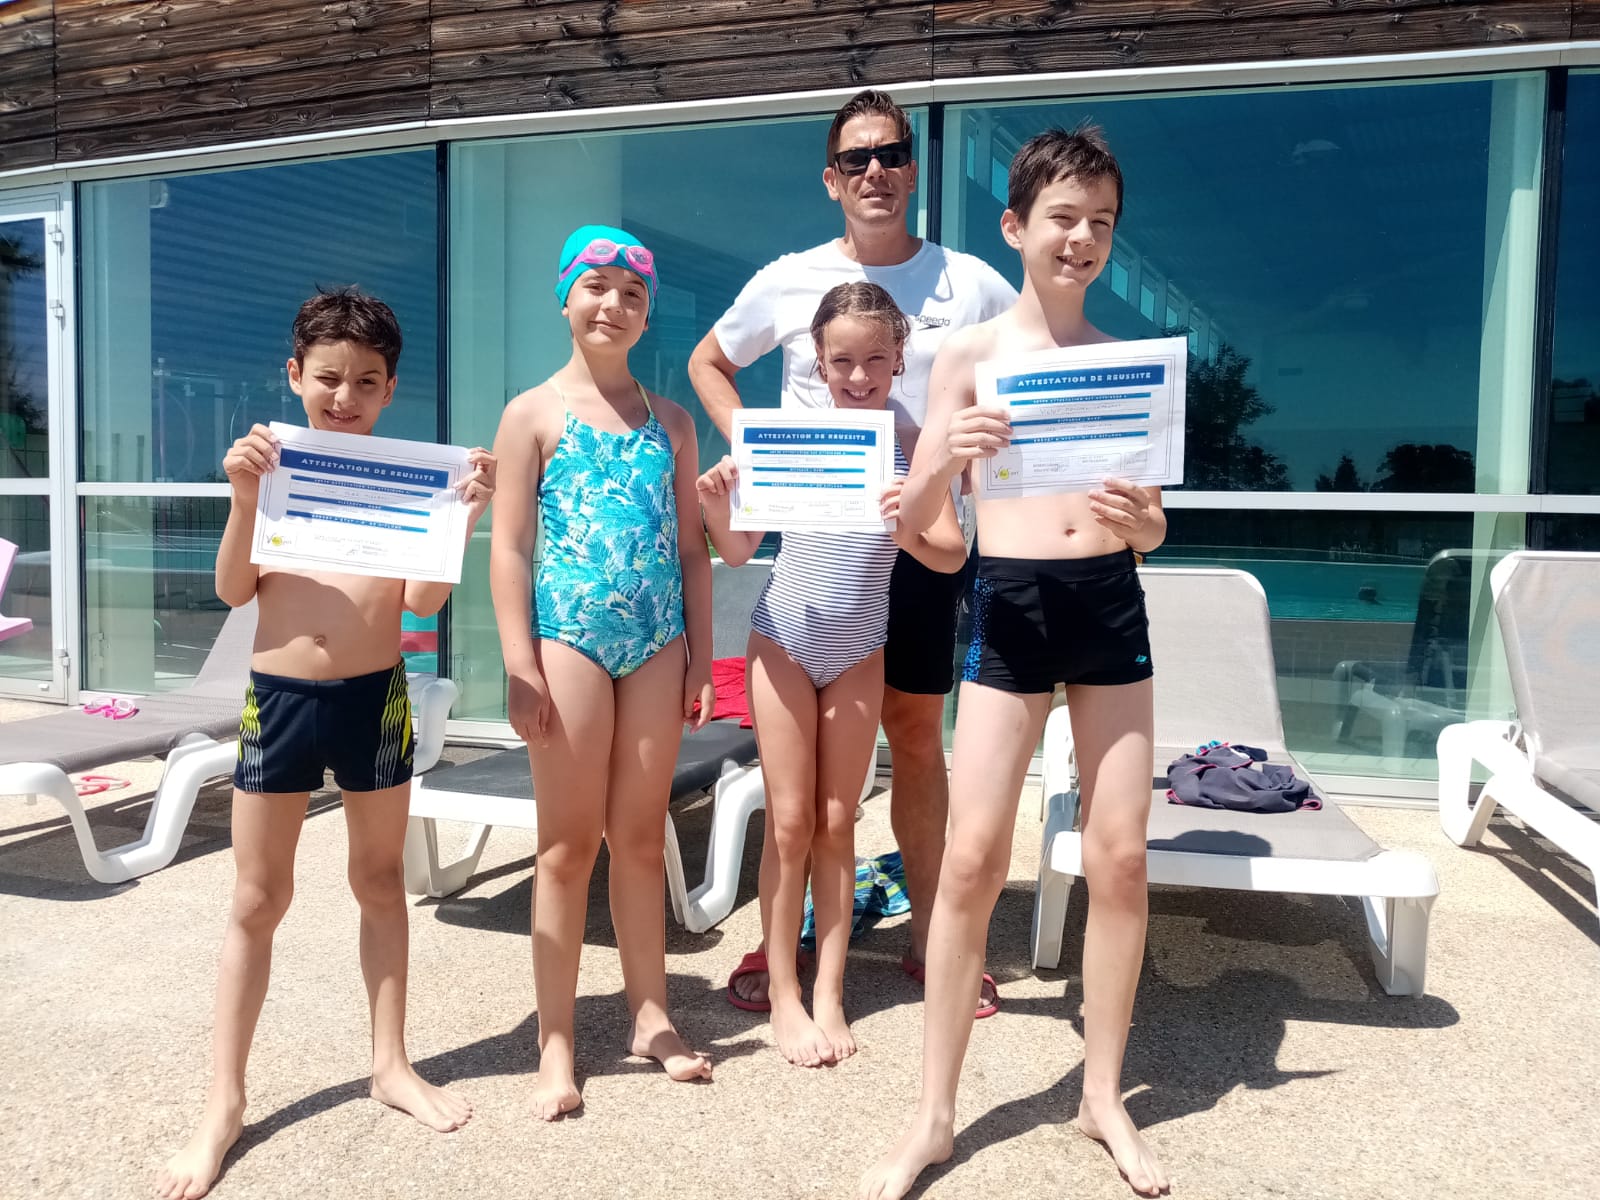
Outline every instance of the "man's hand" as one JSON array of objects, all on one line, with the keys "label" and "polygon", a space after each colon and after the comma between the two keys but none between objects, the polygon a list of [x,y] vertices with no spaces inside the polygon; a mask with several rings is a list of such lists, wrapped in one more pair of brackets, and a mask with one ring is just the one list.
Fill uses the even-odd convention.
[{"label": "man's hand", "polygon": [[261,476],[277,468],[279,460],[279,443],[266,425],[256,424],[243,436],[236,440],[226,453],[221,462],[238,504],[248,508],[255,508],[258,499]]}]

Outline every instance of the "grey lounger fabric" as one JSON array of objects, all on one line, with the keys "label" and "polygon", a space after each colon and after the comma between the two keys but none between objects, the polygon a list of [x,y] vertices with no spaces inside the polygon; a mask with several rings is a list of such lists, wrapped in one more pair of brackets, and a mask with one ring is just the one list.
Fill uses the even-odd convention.
[{"label": "grey lounger fabric", "polygon": [[193,685],[173,692],[148,695],[137,700],[138,712],[130,718],[115,720],[73,709],[0,725],[0,765],[28,762],[54,765],[69,774],[116,761],[152,755],[166,755],[186,736],[197,733],[219,740],[236,738],[256,625],[255,601],[230,612]]}]

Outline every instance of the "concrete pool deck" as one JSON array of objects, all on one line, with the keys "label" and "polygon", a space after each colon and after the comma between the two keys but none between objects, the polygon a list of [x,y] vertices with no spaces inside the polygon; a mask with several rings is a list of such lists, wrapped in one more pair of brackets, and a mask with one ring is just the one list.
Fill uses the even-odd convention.
[{"label": "concrete pool deck", "polygon": [[[604,854],[595,874],[577,1010],[583,1115],[549,1127],[532,1121],[526,1108],[536,1042],[528,934],[533,837],[519,830],[496,831],[472,885],[454,898],[413,902],[409,1044],[423,1074],[470,1094],[477,1114],[463,1131],[440,1136],[366,1098],[367,1014],[356,958],[356,910],[344,883],[345,829],[335,796],[317,794],[300,843],[296,900],[279,933],[272,984],[252,1054],[247,1129],[214,1192],[217,1197],[850,1197],[857,1177],[909,1115],[919,1074],[920,991],[899,969],[905,917],[881,924],[853,947],[847,988],[860,1054],[834,1070],[804,1071],[780,1060],[763,1019],[727,1005],[722,981],[759,934],[753,892],[760,837],[753,829],[735,913],[703,936],[668,925],[668,970],[675,1015],[692,1042],[715,1055],[715,1083],[681,1086],[623,1051],[628,1019],[606,909]],[[1185,1197],[1542,1197],[1581,1193],[1600,1172],[1594,1081],[1600,1077],[1600,936],[1589,875],[1511,820],[1496,819],[1480,851],[1451,846],[1430,811],[1351,808],[1353,818],[1383,844],[1423,852],[1440,873],[1425,998],[1388,998],[1372,978],[1359,907],[1338,899],[1156,889],[1125,1078],[1133,1111]],[[108,888],[88,880],[64,820],[50,805],[0,797],[0,1146],[8,1196],[136,1197],[197,1119],[205,1088],[216,961],[232,888],[226,787],[204,790],[177,863],[132,883]],[[976,1026],[963,1080],[955,1155],[917,1194],[933,1197],[1128,1197],[1104,1152],[1071,1127],[1081,1076],[1080,978],[1083,885],[1076,887],[1061,971],[1032,972],[1026,950],[1039,837],[1035,783],[1019,803],[1012,875],[992,923],[989,967],[1001,984],[1002,1013]],[[147,760],[110,770],[133,785],[90,801],[103,845],[140,826],[160,764]],[[865,802],[858,852],[891,849],[886,792]],[[677,813],[690,875],[700,869],[709,807],[704,801]]]}]

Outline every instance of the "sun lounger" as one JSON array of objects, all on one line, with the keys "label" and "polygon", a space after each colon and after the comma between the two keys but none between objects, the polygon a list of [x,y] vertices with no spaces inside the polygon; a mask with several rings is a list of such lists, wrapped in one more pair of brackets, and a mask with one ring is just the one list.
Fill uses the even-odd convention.
[{"label": "sun lounger", "polygon": [[[1363,901],[1378,980],[1389,994],[1423,993],[1429,916],[1439,886],[1430,862],[1415,853],[1383,850],[1338,808],[1285,746],[1265,595],[1255,578],[1237,570],[1145,569],[1140,570],[1149,616],[1155,675],[1155,745],[1148,847],[1149,878],[1152,883],[1302,894],[1349,895]],[[1291,764],[1325,801],[1321,809],[1274,814],[1241,813],[1170,804],[1165,797],[1167,763],[1213,739],[1261,747],[1271,762]],[[1077,831],[1078,789],[1068,708],[1051,711],[1044,734],[1043,781],[1047,811],[1033,922],[1032,959],[1036,967],[1058,964],[1070,885],[1083,872],[1081,836]]]},{"label": "sun lounger", "polygon": [[[67,813],[88,873],[102,883],[119,883],[167,866],[175,857],[200,787],[210,780],[230,775],[236,761],[238,726],[256,625],[254,601],[230,612],[193,683],[183,689],[136,698],[137,713],[127,719],[113,720],[77,708],[0,725],[0,794],[53,797]],[[140,838],[104,852],[98,848],[70,774],[149,755],[164,757],[165,767]],[[413,759],[422,769],[436,761],[443,744],[444,717],[456,690],[448,680],[412,680],[412,696],[421,723]]]},{"label": "sun lounger", "polygon": [[[537,820],[526,748],[518,746],[466,763],[442,766],[419,777],[414,785],[405,855],[407,890],[439,898],[461,889],[475,870],[493,826],[535,829]],[[691,891],[687,887],[674,823],[668,814],[665,852],[667,880],[675,917],[692,932],[702,932],[725,918],[732,909],[749,818],[764,806],[764,786],[756,760],[754,731],[739,728],[736,720],[718,720],[683,739],[674,775],[671,800],[677,801],[712,789],[714,806],[704,881]],[[713,654],[717,657],[743,656],[748,638],[750,613],[771,565],[755,561],[739,568],[713,564]],[[437,826],[439,820],[472,822],[463,850],[451,862],[441,858]]]},{"label": "sun lounger", "polygon": [[[1503,559],[1491,572],[1493,603],[1505,646],[1517,720],[1479,720],[1450,725],[1437,738],[1440,820],[1447,835],[1462,847],[1476,845],[1496,808],[1501,805],[1588,867],[1600,884],[1600,782],[1600,722],[1595,715],[1600,676],[1600,553],[1516,552]],[[1490,774],[1474,805],[1469,796],[1473,764],[1485,765]]]},{"label": "sun lounger", "polygon": [[1352,741],[1359,715],[1367,714],[1378,723],[1383,757],[1397,760],[1406,754],[1408,740],[1425,736],[1431,742],[1446,725],[1460,721],[1466,710],[1468,663],[1468,631],[1474,570],[1481,570],[1498,554],[1449,548],[1438,553],[1428,563],[1421,581],[1407,659],[1395,662],[1342,661],[1333,668],[1333,680],[1339,696],[1333,734],[1342,741]]},{"label": "sun lounger", "polygon": [[[7,582],[18,552],[17,545],[0,537],[0,600],[3,600]],[[33,628],[33,620],[23,617],[10,617],[0,614],[0,641],[28,632]]]}]

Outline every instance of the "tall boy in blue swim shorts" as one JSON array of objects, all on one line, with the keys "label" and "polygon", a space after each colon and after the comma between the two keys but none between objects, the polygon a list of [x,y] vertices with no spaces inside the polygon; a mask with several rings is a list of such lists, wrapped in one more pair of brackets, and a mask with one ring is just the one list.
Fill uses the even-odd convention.
[{"label": "tall boy in blue swim shorts", "polygon": [[[155,1179],[158,1196],[191,1200],[208,1192],[243,1125],[245,1063],[267,988],[273,937],[292,897],[295,850],[310,795],[330,768],[343,795],[349,838],[349,881],[361,912],[360,961],[368,992],[373,1052],[371,1096],[442,1132],[460,1127],[471,1114],[470,1102],[417,1076],[403,1046],[409,924],[400,864],[408,814],[413,747],[409,704],[400,652],[401,612],[427,617],[442,608],[452,585],[258,566],[249,560],[261,476],[278,466],[278,441],[259,423],[231,446],[222,462],[232,490],[230,511],[217,556],[216,593],[233,608],[256,600],[258,620],[234,779],[232,830],[237,878],[219,972],[213,1038],[213,1076],[200,1127]],[[295,317],[288,377],[313,429],[365,435],[393,398],[402,334],[389,306],[352,288],[316,294]],[[469,511],[468,535],[494,495],[495,460],[487,451],[470,451],[474,470],[459,486]]]}]

